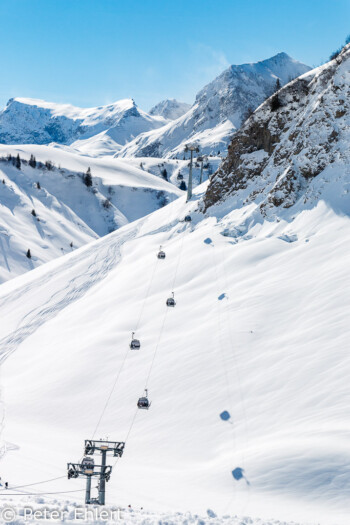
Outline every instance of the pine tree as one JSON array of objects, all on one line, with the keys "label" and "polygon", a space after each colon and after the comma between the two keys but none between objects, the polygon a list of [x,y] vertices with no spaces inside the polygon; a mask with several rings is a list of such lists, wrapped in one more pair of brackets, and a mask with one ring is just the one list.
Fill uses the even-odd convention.
[{"label": "pine tree", "polygon": [[281,88],[281,83],[279,78],[277,78],[275,86],[275,88],[274,92],[276,92],[280,90]]},{"label": "pine tree", "polygon": [[28,249],[26,255],[26,257],[30,259],[31,257],[31,253],[30,249]]},{"label": "pine tree", "polygon": [[183,179],[179,187],[179,189],[185,191],[187,190],[186,182]]},{"label": "pine tree", "polygon": [[32,168],[36,168],[36,160],[33,154],[31,154],[29,162],[29,164]]},{"label": "pine tree", "polygon": [[36,217],[37,216],[36,213],[35,209],[31,209],[33,210],[31,212],[32,216]]},{"label": "pine tree", "polygon": [[21,170],[21,160],[19,155],[18,153],[16,159],[15,163],[15,167],[19,170]]},{"label": "pine tree", "polygon": [[39,181],[35,184],[37,185],[37,189],[41,189],[41,186]]},{"label": "pine tree", "polygon": [[83,176],[83,180],[85,184],[87,187],[91,187],[92,185],[92,178],[90,166],[87,170],[86,174]]}]

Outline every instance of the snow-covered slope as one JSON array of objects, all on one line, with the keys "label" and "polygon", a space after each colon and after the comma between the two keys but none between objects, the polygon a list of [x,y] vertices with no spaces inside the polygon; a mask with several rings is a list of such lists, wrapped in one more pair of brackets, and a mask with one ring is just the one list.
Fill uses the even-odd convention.
[{"label": "snow-covered slope", "polygon": [[80,108],[65,104],[58,104],[35,99],[21,98],[10,99],[5,109],[0,114],[0,142],[10,144],[48,144],[54,142],[65,144],[73,144],[73,147],[84,147],[84,141],[99,134],[101,143],[101,134],[105,133],[106,148],[113,141],[114,151],[141,133],[164,125],[167,121],[162,117],[156,115],[152,116],[139,109],[132,99],[125,99],[112,104],[95,108]]},{"label": "snow-covered slope", "polygon": [[194,104],[190,110],[181,117],[159,129],[144,133],[122,148],[117,155],[124,156],[153,156],[157,157],[182,155],[185,144],[189,140],[197,142],[201,146],[202,152],[215,154],[226,149],[234,131],[240,126],[247,116],[248,112],[260,105],[274,90],[278,78],[282,85],[309,70],[309,67],[291,58],[285,53],[280,53],[273,57],[257,63],[231,66],[198,93]]},{"label": "snow-covered slope", "polygon": [[[167,511],[164,521],[171,522],[170,511],[192,511],[185,519],[190,523],[194,512],[204,514],[209,507],[218,514],[252,516],[228,523],[271,523],[270,518],[330,525],[348,525],[350,512],[349,384],[350,234],[350,186],[349,123],[350,45],[334,61],[297,79],[260,107],[233,139],[226,161],[210,182],[196,188],[194,198],[186,204],[184,196],[155,212],[61,258],[0,286],[0,357],[2,364],[1,395],[6,411],[2,436],[4,457],[1,462],[2,479],[23,490],[33,490],[26,485],[51,479],[39,486],[42,493],[74,490],[77,502],[84,498],[84,480],[64,480],[67,461],[77,461],[82,457],[83,441],[93,437],[127,441],[123,457],[117,462],[107,461],[115,467],[107,487],[108,504]],[[149,411],[136,410],[136,401],[147,387],[152,404]],[[139,352],[128,349],[132,330],[142,342]],[[175,291],[176,308],[167,308],[164,301]],[[99,160],[93,170],[111,165],[116,159]],[[159,245],[166,251],[166,260],[157,260]],[[134,176],[151,176],[140,168]],[[219,416],[226,410],[230,419]]]},{"label": "snow-covered slope", "polygon": [[158,115],[163,117],[169,120],[174,120],[180,117],[190,109],[191,105],[183,102],[180,102],[174,99],[168,99],[160,102],[150,109],[149,114],[152,115]]},{"label": "snow-covered slope", "polygon": [[[58,148],[34,145],[26,146],[0,146],[0,282],[14,277],[83,245],[155,210],[178,197],[182,192],[168,182],[124,161],[115,159],[89,159],[63,151]],[[22,162],[20,171],[7,160],[7,155],[16,156],[18,152],[22,159],[28,160],[31,154],[35,155],[37,163],[35,169]],[[82,178],[89,166],[92,171],[93,183],[91,188],[86,187]],[[44,163],[49,160],[54,163],[53,169],[47,169]],[[32,258],[27,258],[26,253],[29,248]]]},{"label": "snow-covered slope", "polygon": [[[186,204],[184,198],[77,251],[7,283],[0,288],[0,348],[3,372],[2,378],[6,416],[2,439],[20,447],[4,456],[1,467],[2,478],[17,486],[65,475],[66,462],[81,459],[83,439],[107,437],[112,440],[126,440],[125,454],[115,466],[107,491],[107,503],[117,505],[204,513],[208,507],[219,513],[267,517],[323,524],[347,524],[349,513],[349,388],[350,361],[346,350],[350,334],[348,319],[349,300],[350,228],[349,216],[321,193],[318,201],[284,218],[249,224],[244,222],[253,204],[226,212],[216,206],[217,216],[206,217],[197,211],[206,186],[198,187],[194,200]],[[39,486],[42,492],[77,490],[77,501],[84,497],[84,481],[60,479]],[[149,411],[136,411],[136,401],[147,386],[152,404]],[[141,351],[130,351],[129,345],[132,330],[141,341]],[[164,301],[175,290],[176,308],[167,308]],[[166,250],[166,260],[158,260],[156,254],[160,244]],[[219,415],[226,410],[232,415],[229,421],[223,421]],[[192,223],[183,222],[185,214],[192,214]]]}]

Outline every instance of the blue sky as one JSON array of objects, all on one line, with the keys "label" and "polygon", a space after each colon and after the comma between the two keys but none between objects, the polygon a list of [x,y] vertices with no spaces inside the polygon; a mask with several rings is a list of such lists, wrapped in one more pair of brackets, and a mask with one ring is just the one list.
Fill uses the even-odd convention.
[{"label": "blue sky", "polygon": [[155,103],[165,98],[174,98],[193,103],[196,92],[221,72],[229,65],[262,60],[282,51],[311,66],[316,66],[325,61],[331,52],[341,45],[350,31],[350,0],[141,0],[0,0],[1,81],[0,86],[0,105],[4,106],[9,98],[17,96],[39,98],[78,105],[85,107],[103,105],[122,98],[133,97],[140,107],[147,110]]}]

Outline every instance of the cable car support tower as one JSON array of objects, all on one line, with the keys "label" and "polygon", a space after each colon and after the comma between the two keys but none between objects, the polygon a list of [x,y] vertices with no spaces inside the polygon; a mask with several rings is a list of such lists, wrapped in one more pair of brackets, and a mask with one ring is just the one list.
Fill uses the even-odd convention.
[{"label": "cable car support tower", "polygon": [[[86,489],[85,504],[92,504],[105,505],[105,484],[109,481],[112,470],[112,466],[106,465],[107,457],[107,452],[112,452],[114,457],[120,458],[123,454],[125,443],[123,442],[116,442],[100,440],[85,440],[84,455],[85,456],[81,463],[67,463],[68,475],[68,479],[82,476],[86,476]],[[91,498],[91,483],[92,477],[99,477],[98,488],[98,498]],[[101,453],[101,465],[95,465],[93,458],[90,459],[86,456],[92,456],[96,453]]]},{"label": "cable car support tower", "polygon": [[199,152],[199,147],[197,144],[191,143],[185,145],[185,152],[191,151],[190,152],[190,158],[189,175],[188,184],[187,197],[186,202],[187,202],[191,199],[192,195],[192,174],[193,156],[193,152]]}]

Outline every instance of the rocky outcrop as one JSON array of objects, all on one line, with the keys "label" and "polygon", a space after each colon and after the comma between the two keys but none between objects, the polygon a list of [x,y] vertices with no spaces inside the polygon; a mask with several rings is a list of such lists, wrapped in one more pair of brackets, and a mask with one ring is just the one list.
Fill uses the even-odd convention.
[{"label": "rocky outcrop", "polygon": [[307,189],[310,181],[317,177],[331,164],[337,160],[349,161],[349,145],[348,141],[350,124],[349,118],[350,82],[350,45],[347,45],[336,59],[302,76],[286,85],[259,107],[234,136],[229,148],[227,157],[213,177],[208,187],[203,203],[204,211],[234,195],[237,202],[244,204],[258,200],[261,212],[265,213],[271,207],[292,207]]}]

